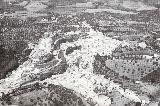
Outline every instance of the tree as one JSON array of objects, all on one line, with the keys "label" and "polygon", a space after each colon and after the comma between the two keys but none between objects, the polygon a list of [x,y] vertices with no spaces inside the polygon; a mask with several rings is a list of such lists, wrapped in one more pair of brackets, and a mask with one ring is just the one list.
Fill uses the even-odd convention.
[{"label": "tree", "polygon": [[145,29],[147,33],[149,30],[150,29],[148,29],[151,23],[152,16],[152,12],[151,12],[147,10],[143,10],[142,12],[141,10],[140,16],[142,19],[142,20],[145,24]]},{"label": "tree", "polygon": [[102,2],[97,2],[99,1],[93,3],[95,9],[96,9],[100,6],[104,5],[104,3]]}]

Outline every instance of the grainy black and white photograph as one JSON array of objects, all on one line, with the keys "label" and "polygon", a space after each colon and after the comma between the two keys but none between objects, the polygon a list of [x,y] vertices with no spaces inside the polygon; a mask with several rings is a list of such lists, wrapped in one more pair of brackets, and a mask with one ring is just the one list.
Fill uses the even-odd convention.
[{"label": "grainy black and white photograph", "polygon": [[0,106],[160,106],[160,0],[0,0]]}]

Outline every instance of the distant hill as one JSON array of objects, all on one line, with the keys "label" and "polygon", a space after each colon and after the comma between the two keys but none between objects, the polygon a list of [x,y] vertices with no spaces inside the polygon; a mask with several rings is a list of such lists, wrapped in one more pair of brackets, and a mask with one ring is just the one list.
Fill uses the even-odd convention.
[{"label": "distant hill", "polygon": [[[140,11],[143,10],[151,10],[156,9],[155,7],[159,6],[156,4],[160,4],[160,0],[4,0],[0,0],[0,8],[7,7],[6,5],[8,5],[10,1],[12,4],[12,2],[16,2],[16,4],[22,4],[23,2],[24,1],[29,1],[27,5],[24,6],[30,7],[35,7],[33,8],[37,9],[42,6],[38,5],[34,6],[35,5],[34,1],[42,2],[43,6],[45,5],[45,6],[47,10],[47,11],[51,9],[52,10],[53,8],[53,10],[58,6],[74,5],[80,3],[86,3],[88,2],[93,3],[96,8],[100,7],[99,6],[98,4],[98,6],[94,3],[98,2],[103,3],[101,4],[107,7],[110,6],[108,7],[113,7],[115,9],[121,9],[119,10],[123,9],[136,10]],[[35,9],[31,8],[30,10],[34,10]],[[32,3],[29,2],[33,1],[32,2]],[[36,7],[39,6],[38,8]],[[41,4],[40,2],[39,4]],[[42,10],[44,10],[43,8]]]},{"label": "distant hill", "polygon": [[4,7],[3,6],[3,2],[4,4],[3,0],[0,0],[0,8]]}]

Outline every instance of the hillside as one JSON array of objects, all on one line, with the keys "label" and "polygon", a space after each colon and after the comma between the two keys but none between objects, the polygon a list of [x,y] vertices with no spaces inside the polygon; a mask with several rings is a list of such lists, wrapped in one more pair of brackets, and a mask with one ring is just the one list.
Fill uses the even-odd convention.
[{"label": "hillside", "polygon": [[160,35],[160,27],[159,10],[155,7],[158,5],[153,5],[155,1],[151,4],[144,1],[134,0],[85,0],[34,0],[30,1],[19,0],[12,2],[6,2],[6,7],[2,9],[0,17],[0,93],[0,106],[11,106],[15,105],[22,106],[152,106],[160,104],[160,86],[159,82],[160,68]]}]

